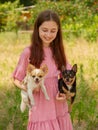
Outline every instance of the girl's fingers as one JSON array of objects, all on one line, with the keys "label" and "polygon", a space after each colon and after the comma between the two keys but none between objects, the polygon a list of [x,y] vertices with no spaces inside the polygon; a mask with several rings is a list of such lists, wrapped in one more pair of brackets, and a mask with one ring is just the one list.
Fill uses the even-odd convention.
[{"label": "girl's fingers", "polygon": [[59,93],[57,93],[56,98],[56,99],[60,101],[64,101],[66,98],[65,94]]}]

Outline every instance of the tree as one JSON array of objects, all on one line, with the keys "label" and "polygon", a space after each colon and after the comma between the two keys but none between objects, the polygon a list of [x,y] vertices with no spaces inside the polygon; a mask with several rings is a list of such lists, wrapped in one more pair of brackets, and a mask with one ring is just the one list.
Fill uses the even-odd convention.
[{"label": "tree", "polygon": [[[19,3],[25,6],[28,6],[36,4],[38,0],[19,0]],[[0,0],[0,3],[11,2],[15,2],[15,0]]]},{"label": "tree", "polygon": [[37,0],[20,0],[20,4],[25,5],[23,6],[28,6],[33,5],[37,3]]},{"label": "tree", "polygon": [[13,2],[16,0],[0,0],[0,3],[10,2],[8,1]]}]

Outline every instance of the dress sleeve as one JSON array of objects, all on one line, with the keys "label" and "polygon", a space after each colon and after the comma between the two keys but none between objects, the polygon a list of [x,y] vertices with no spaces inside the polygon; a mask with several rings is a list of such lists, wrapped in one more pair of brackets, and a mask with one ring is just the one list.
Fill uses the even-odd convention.
[{"label": "dress sleeve", "polygon": [[25,48],[20,56],[18,63],[15,70],[14,71],[12,75],[13,78],[18,80],[21,81],[23,80],[26,74],[26,69],[28,65],[29,61],[30,53],[30,49],[29,48]]}]

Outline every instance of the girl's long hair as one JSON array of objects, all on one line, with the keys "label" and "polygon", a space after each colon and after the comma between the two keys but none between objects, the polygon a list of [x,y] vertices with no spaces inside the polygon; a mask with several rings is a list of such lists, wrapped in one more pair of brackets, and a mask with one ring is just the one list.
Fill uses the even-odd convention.
[{"label": "girl's long hair", "polygon": [[30,59],[30,63],[37,67],[38,69],[40,66],[40,65],[44,59],[44,55],[43,46],[42,42],[39,36],[39,28],[42,23],[46,21],[52,21],[56,22],[56,23],[58,26],[58,30],[57,35],[56,37],[50,45],[50,49],[51,48],[54,60],[59,70],[61,70],[62,65],[65,65],[66,67],[66,57],[64,51],[62,36],[60,21],[60,20],[57,14],[54,12],[50,10],[46,10],[42,12],[38,15],[38,16],[35,22],[34,27],[33,33],[32,36],[31,41],[30,52],[31,50]]}]

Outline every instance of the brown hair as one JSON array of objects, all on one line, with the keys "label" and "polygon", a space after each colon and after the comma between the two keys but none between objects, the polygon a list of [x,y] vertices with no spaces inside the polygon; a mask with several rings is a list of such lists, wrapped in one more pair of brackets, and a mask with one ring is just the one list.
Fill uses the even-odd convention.
[{"label": "brown hair", "polygon": [[66,67],[66,57],[64,51],[62,36],[60,21],[60,20],[57,14],[54,12],[50,10],[46,10],[42,12],[38,15],[38,16],[35,22],[34,27],[34,28],[31,41],[31,48],[30,46],[31,52],[30,59],[30,63],[39,68],[40,66],[40,65],[44,59],[44,54],[42,42],[39,36],[39,27],[43,22],[52,20],[52,21],[56,22],[58,26],[58,30],[57,35],[56,37],[50,45],[50,47],[52,51],[54,60],[59,70],[61,70],[62,65],[65,65]]}]

